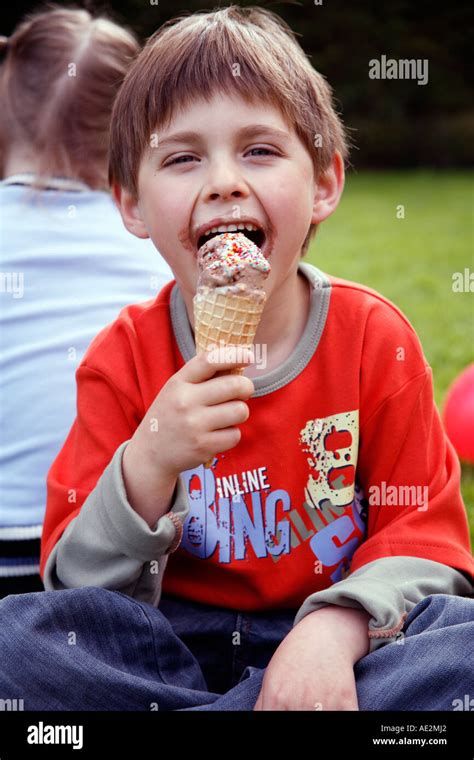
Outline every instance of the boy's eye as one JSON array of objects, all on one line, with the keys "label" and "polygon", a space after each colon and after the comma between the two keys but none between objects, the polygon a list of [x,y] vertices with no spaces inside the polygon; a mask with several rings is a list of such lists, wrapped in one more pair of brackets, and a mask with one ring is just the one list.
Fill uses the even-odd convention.
[{"label": "boy's eye", "polygon": [[[188,162],[182,159],[189,159],[194,160],[194,157],[190,155],[183,155],[175,158],[167,162],[164,166],[169,166],[175,164],[187,163]],[[256,147],[249,150],[250,154],[254,151],[262,151],[268,155],[277,155],[276,152],[264,147]]]},{"label": "boy's eye", "polygon": [[257,151],[264,151],[268,154],[273,155],[277,155],[276,152],[264,147],[257,147],[251,149],[250,152]]},{"label": "boy's eye", "polygon": [[185,159],[189,158],[193,159],[195,157],[188,155],[183,155],[175,158],[166,163],[164,166],[168,166],[179,162],[180,163],[181,163],[181,159]]}]

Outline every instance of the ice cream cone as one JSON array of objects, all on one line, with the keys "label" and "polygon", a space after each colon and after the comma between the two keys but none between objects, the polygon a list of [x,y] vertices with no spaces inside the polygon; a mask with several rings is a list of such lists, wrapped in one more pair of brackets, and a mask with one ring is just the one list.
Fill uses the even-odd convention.
[{"label": "ice cream cone", "polygon": [[252,298],[248,294],[224,293],[217,289],[204,294],[197,294],[194,298],[195,338],[197,351],[205,351],[210,346],[236,345],[241,346],[252,345],[262,314],[265,302],[265,296],[264,291],[259,299]]},{"label": "ice cream cone", "polygon": [[[204,351],[213,346],[220,348],[231,345],[236,346],[252,346],[266,300],[263,290],[259,299],[252,298],[247,294],[223,293],[218,290],[210,291],[204,295],[200,293],[194,297],[195,340],[197,352]],[[220,371],[215,375],[228,374],[243,374],[244,367]],[[206,467],[211,467],[213,458],[204,463]]]},{"label": "ice cream cone", "polygon": [[[263,282],[270,272],[270,265],[259,248],[247,237],[239,232],[226,232],[212,237],[198,249],[198,266],[199,274],[196,294],[193,301],[194,311],[196,351],[203,352],[214,346],[218,351],[228,346],[242,347],[252,346],[262,314],[266,299]],[[215,375],[232,374],[243,374],[244,367],[218,371]],[[213,458],[204,463],[206,467],[211,467]]]}]

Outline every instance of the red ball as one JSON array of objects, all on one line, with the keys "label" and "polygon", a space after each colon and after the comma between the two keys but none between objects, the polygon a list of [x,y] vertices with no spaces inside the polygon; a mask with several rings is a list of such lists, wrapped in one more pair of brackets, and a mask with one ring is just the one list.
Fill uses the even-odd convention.
[{"label": "red ball", "polygon": [[442,417],[446,432],[461,461],[474,465],[474,364],[471,364],[457,377],[448,390],[443,411]]}]

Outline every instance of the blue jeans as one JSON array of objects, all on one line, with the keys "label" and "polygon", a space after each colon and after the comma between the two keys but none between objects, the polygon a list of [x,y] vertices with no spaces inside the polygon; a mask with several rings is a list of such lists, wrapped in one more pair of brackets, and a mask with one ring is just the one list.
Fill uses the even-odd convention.
[{"label": "blue jeans", "polygon": [[[238,612],[163,596],[158,609],[118,592],[92,587],[78,589],[11,595],[0,601],[0,699],[23,699],[24,710],[148,711],[153,710],[252,710],[260,692],[265,669],[280,642],[292,628],[296,610],[256,612]],[[439,594],[427,597],[414,608],[405,622],[403,644],[393,642],[362,658],[354,667],[360,710],[453,710],[458,701],[474,706],[474,599]]]}]

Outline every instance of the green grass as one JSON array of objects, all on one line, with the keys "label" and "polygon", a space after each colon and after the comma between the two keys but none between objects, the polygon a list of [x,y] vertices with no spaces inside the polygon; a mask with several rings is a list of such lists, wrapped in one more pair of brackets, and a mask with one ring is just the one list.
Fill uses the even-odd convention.
[{"label": "green grass", "polygon": [[[472,292],[454,293],[452,289],[452,275],[465,269],[474,270],[473,251],[473,194],[472,175],[466,171],[418,171],[349,173],[340,205],[334,214],[321,225],[306,257],[308,261],[333,275],[363,283],[375,289],[396,304],[408,318],[420,338],[425,355],[433,370],[435,399],[438,409],[442,409],[448,387],[454,379],[473,359],[474,329],[474,305]],[[474,545],[474,467],[462,464],[462,490]],[[404,205],[405,219],[397,219],[397,206]]]}]

